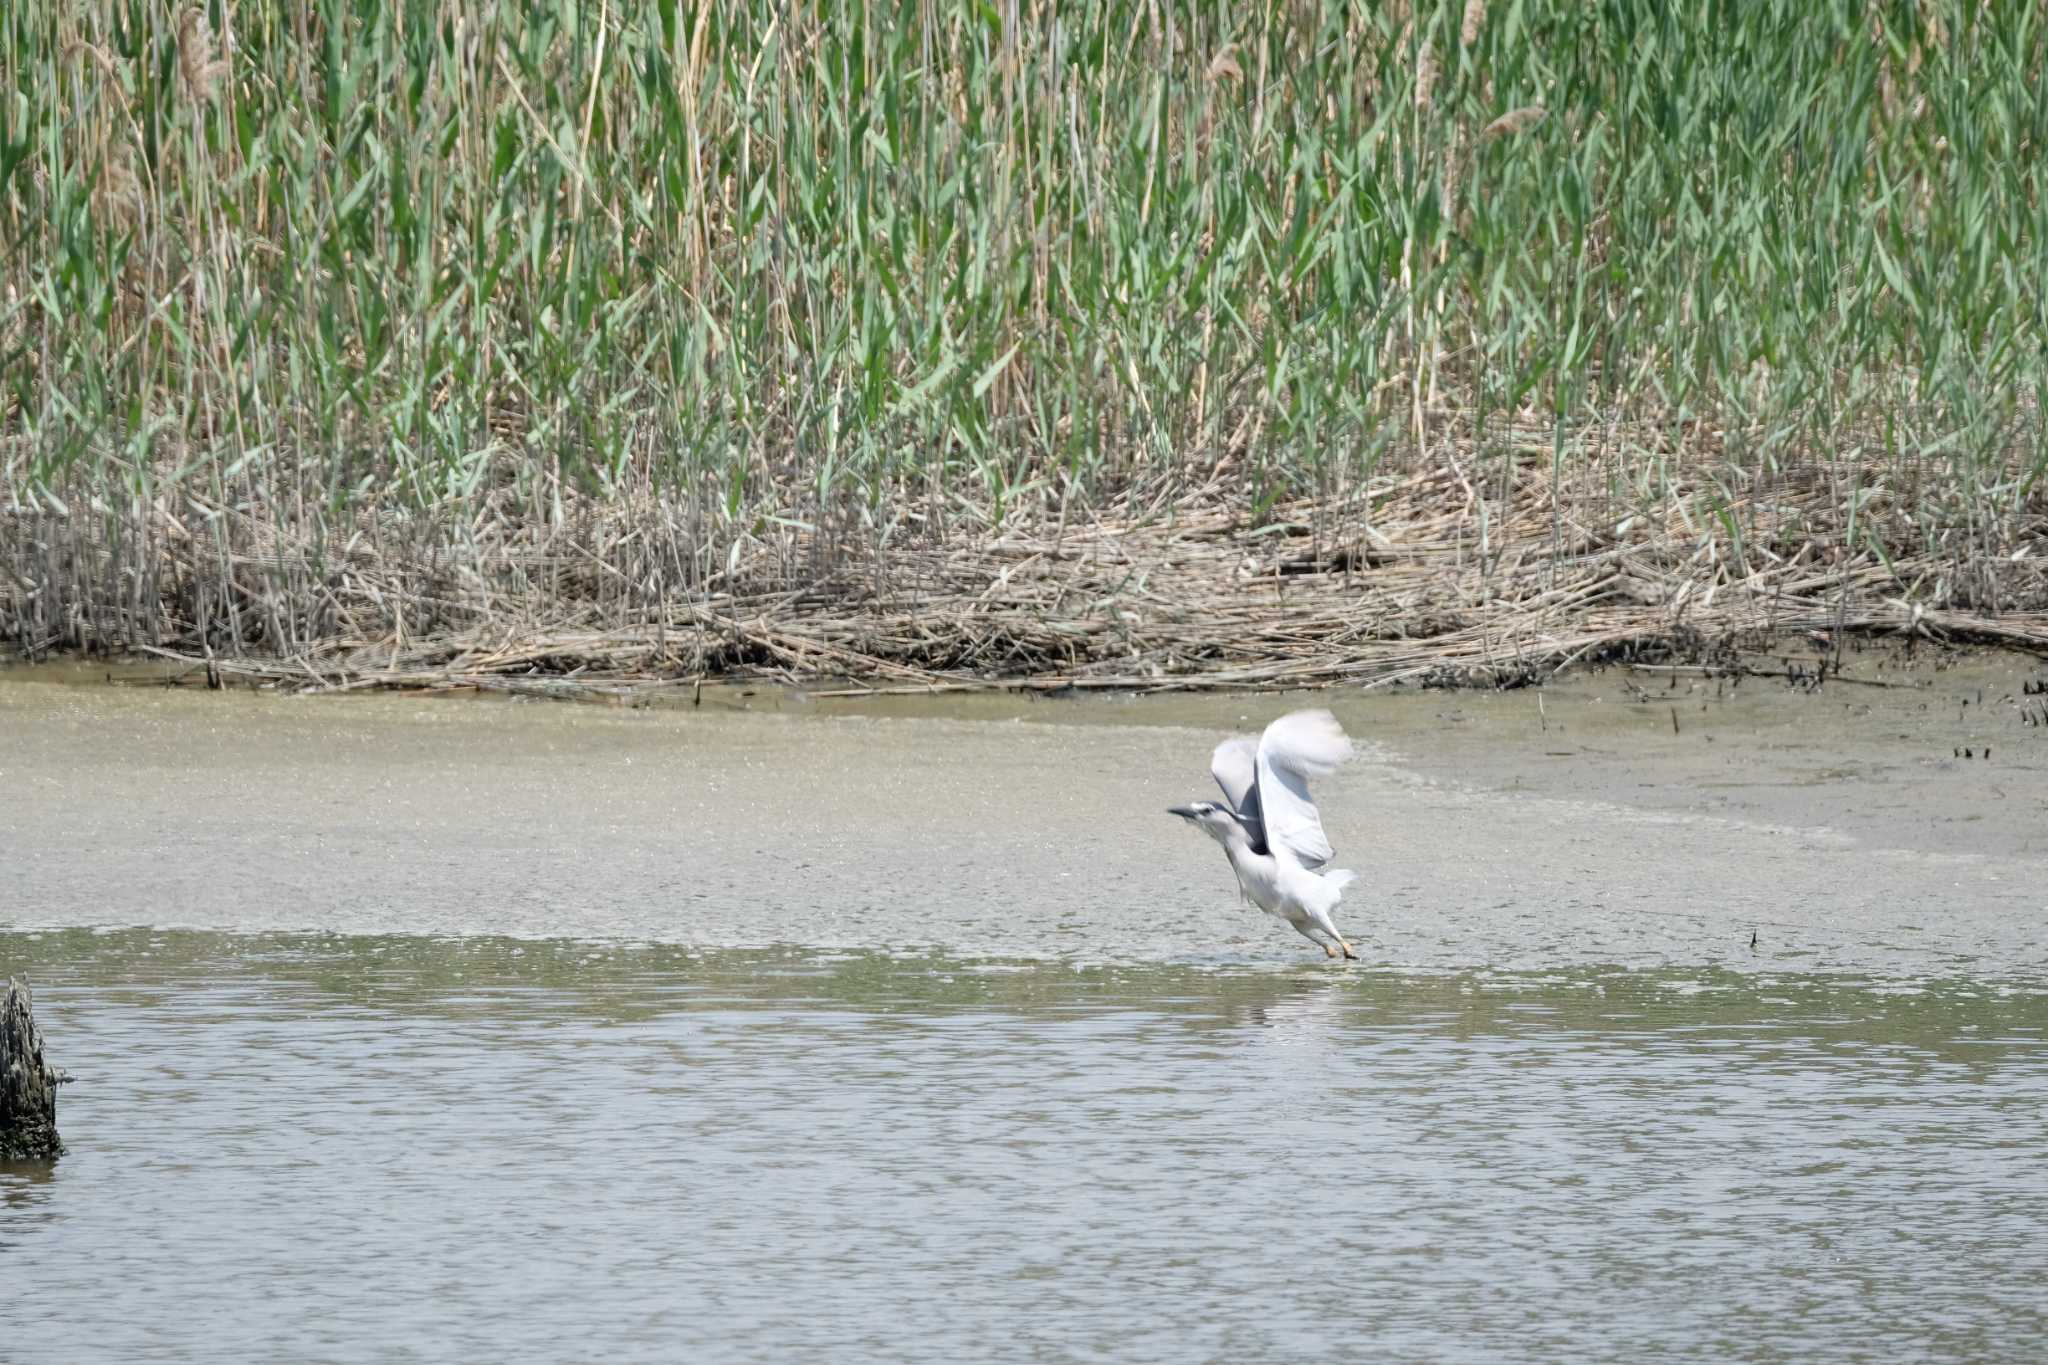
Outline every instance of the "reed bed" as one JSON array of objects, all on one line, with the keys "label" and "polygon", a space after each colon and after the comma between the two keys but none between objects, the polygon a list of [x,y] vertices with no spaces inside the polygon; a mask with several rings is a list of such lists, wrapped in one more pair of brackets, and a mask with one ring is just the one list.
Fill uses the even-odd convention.
[{"label": "reed bed", "polygon": [[155,649],[295,685],[557,685],[749,670],[888,686],[1289,686],[1404,677],[1505,679],[1619,648],[1795,630],[1897,629],[2044,643],[2042,437],[2048,26],[2031,3],[1481,4],[1147,3],[1125,0],[689,5],[83,0],[0,15],[0,631],[19,651]]}]

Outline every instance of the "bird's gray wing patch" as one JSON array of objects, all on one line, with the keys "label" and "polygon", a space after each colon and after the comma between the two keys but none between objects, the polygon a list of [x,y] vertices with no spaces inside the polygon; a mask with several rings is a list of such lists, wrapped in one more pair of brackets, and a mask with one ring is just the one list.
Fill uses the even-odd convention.
[{"label": "bird's gray wing patch", "polygon": [[1267,849],[1259,799],[1257,771],[1258,743],[1249,737],[1237,737],[1220,743],[1212,754],[1211,772],[1227,800],[1245,827],[1254,851],[1264,853]]}]

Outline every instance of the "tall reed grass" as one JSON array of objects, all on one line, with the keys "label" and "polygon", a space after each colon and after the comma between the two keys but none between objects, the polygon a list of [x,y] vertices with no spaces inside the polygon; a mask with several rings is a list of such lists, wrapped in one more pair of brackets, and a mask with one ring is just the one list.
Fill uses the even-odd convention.
[{"label": "tall reed grass", "polygon": [[[741,3],[72,0],[0,10],[0,533],[201,544],[253,510],[292,527],[298,609],[315,615],[332,548],[366,535],[439,537],[453,552],[508,529],[558,526],[587,506],[658,508],[666,549],[619,572],[672,593],[709,590],[770,544],[785,571],[1022,521],[1166,515],[1190,498],[1231,501],[1256,525],[1276,503],[1307,497],[1332,535],[1371,522],[1374,480],[1403,467],[1451,464],[1480,543],[1520,461],[1544,459],[1562,506],[1595,496],[1613,518],[1683,497],[1703,536],[1742,556],[1744,481],[1823,478],[1851,545],[1871,499],[1902,508],[1921,549],[1958,557],[2009,554],[2039,496],[2048,234],[2041,183],[2048,138],[2047,21],[2037,0],[1752,0],[1745,4],[1089,0]],[[17,568],[13,594],[61,591]]]}]

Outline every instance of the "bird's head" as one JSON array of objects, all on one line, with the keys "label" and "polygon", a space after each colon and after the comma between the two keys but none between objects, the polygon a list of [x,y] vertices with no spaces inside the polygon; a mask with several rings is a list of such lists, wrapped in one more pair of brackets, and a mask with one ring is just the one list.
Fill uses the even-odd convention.
[{"label": "bird's head", "polygon": [[1230,808],[1213,802],[1204,801],[1168,808],[1169,813],[1180,817],[1220,842],[1228,842],[1231,838],[1242,835],[1242,825],[1237,816]]}]

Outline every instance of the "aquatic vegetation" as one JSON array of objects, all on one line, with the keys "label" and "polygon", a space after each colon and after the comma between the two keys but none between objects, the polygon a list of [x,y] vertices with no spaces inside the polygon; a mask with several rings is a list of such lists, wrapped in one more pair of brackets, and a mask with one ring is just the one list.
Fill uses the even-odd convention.
[{"label": "aquatic vegetation", "polygon": [[[1299,527],[1318,573],[1404,540],[1384,505],[1434,479],[1418,517],[1450,517],[1458,566],[1580,562],[1588,545],[1654,548],[1656,578],[1706,563],[1729,590],[1795,556],[1880,580],[1876,597],[1978,612],[2048,605],[2048,584],[2020,554],[2041,527],[2044,230],[2045,22],[2030,3],[1440,4],[1242,6],[1126,0],[610,6],[510,0],[464,5],[86,2],[0,14],[0,630],[28,646],[153,641],[290,655],[551,622],[655,630],[650,658],[708,659],[699,637],[763,594],[885,601],[932,566],[917,555],[1223,514],[1259,573]],[[983,553],[956,575],[984,585],[1003,565]]]}]

